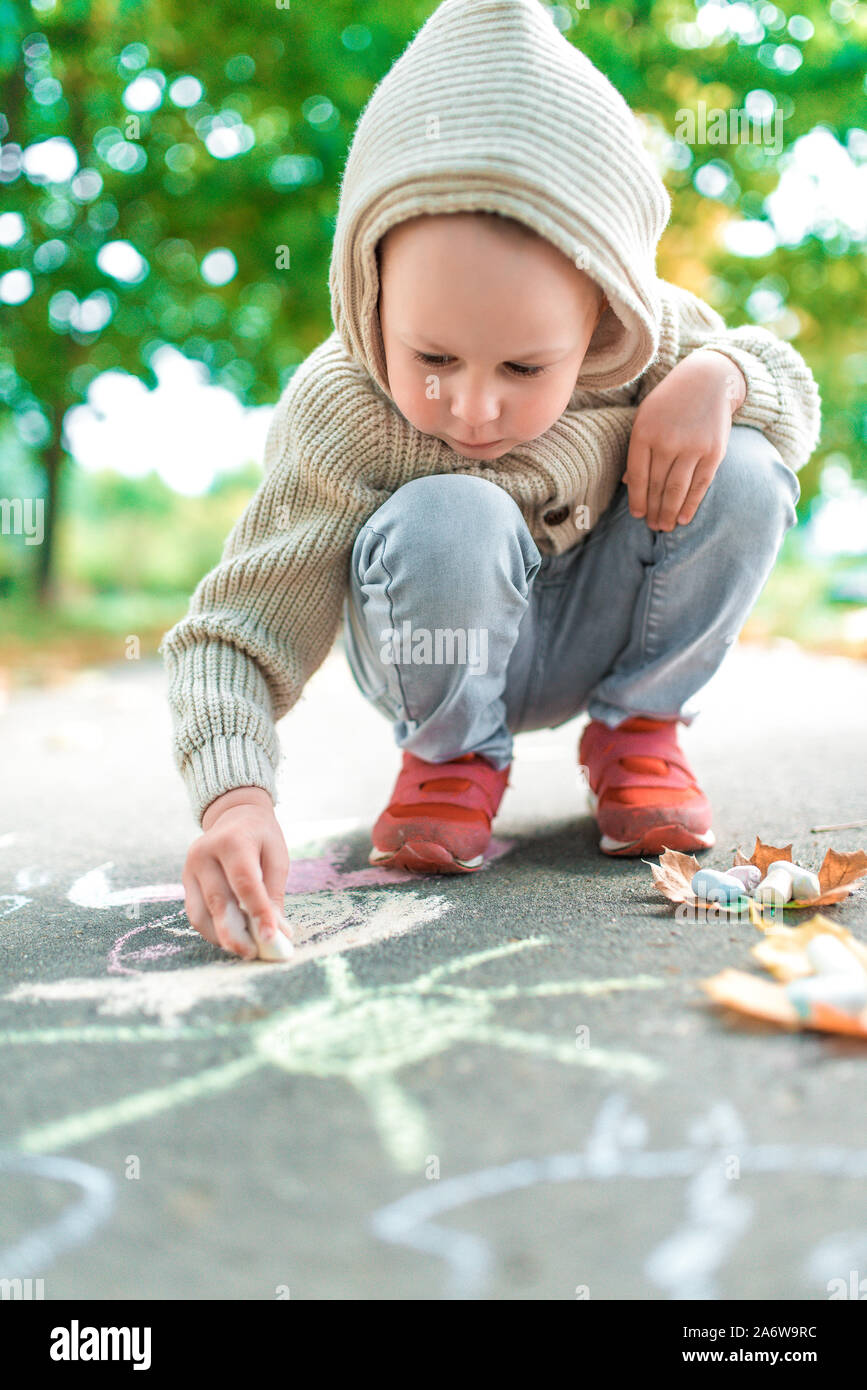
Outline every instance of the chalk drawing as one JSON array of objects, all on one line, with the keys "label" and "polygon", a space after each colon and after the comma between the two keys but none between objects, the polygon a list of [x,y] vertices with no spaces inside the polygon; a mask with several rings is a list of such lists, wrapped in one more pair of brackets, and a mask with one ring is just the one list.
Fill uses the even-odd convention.
[{"label": "chalk drawing", "polygon": [[692,1126],[687,1133],[699,1152],[704,1145],[708,1152],[707,1162],[691,1176],[686,1193],[687,1216],[683,1224],[651,1253],[644,1266],[647,1276],[674,1299],[716,1299],[720,1297],[714,1277],[727,1255],[751,1224],[755,1204],[737,1192],[737,1184],[728,1177],[722,1157],[739,1152],[745,1137],[742,1124],[732,1106],[717,1102],[702,1120]]},{"label": "chalk drawing", "polygon": [[817,1282],[827,1293],[827,1285],[833,1280],[843,1280],[848,1287],[848,1296],[862,1302],[867,1296],[867,1231],[862,1229],[836,1232],[824,1237],[805,1260],[805,1273],[810,1280]]},{"label": "chalk drawing", "polygon": [[[109,978],[92,977],[19,984],[3,997],[13,1002],[96,1001],[98,1014],[117,1017],[142,1014],[158,1018],[167,1028],[199,1005],[230,999],[252,999],[262,982],[262,971],[269,977],[289,972],[318,957],[399,936],[441,916],[450,906],[438,895],[423,897],[416,893],[396,895],[377,890],[356,901],[350,894],[340,893],[293,899],[291,914],[297,949],[290,961],[276,963],[246,962],[231,957],[177,969],[144,971],[130,966],[128,960],[149,961],[184,950],[177,942],[157,942],[126,956],[123,949],[133,936],[143,937],[155,927],[166,928],[172,919],[187,921],[182,910],[122,934],[109,950]],[[176,938],[183,937],[190,953],[215,951],[192,927],[174,929]]]},{"label": "chalk drawing", "polygon": [[185,917],[185,913],[178,912],[134,928],[117,939],[110,950],[107,969],[109,973],[129,975],[139,973],[137,967],[125,965],[123,961],[149,961],[184,952],[184,946],[165,942],[158,942],[149,946],[142,946],[132,951],[126,948],[129,941],[143,933],[152,933],[158,926],[178,934],[190,936],[194,929],[190,928],[170,928],[167,924],[174,919]]},{"label": "chalk drawing", "polygon": [[[0,918],[11,915],[32,900],[26,896],[18,894],[10,895],[4,894],[0,894]],[[1,905],[6,903],[6,907]]]},{"label": "chalk drawing", "polygon": [[[16,1147],[27,1152],[55,1151],[210,1094],[226,1091],[261,1068],[272,1066],[298,1075],[344,1079],[364,1099],[383,1148],[397,1170],[418,1172],[436,1145],[421,1107],[396,1081],[399,1070],[466,1042],[518,1051],[567,1065],[626,1075],[640,1081],[657,1080],[664,1068],[641,1054],[598,1046],[578,1050],[572,1037],[561,1039],[501,1025],[494,1010],[499,1001],[664,987],[664,981],[647,976],[479,987],[453,981],[453,977],[483,964],[552,944],[540,936],[469,954],[434,967],[403,983],[364,987],[355,979],[344,953],[347,931],[321,930],[322,900],[306,908],[318,928],[295,952],[304,959],[316,959],[326,983],[326,995],[278,1010],[261,1021],[222,1025],[206,1022],[195,1029],[110,1026],[0,1032],[0,1045],[147,1041],[246,1037],[248,1049],[244,1056],[182,1079],[29,1130],[17,1136]],[[94,979],[17,986],[5,998],[20,1002],[99,999],[99,1012],[117,1015],[145,1012],[171,1025],[203,999],[225,998],[226,980],[246,994],[278,972],[297,968],[294,961],[258,968],[239,961]],[[391,936],[438,916],[448,906],[440,900],[381,894],[386,900],[355,928],[355,946],[376,939],[376,931]]]},{"label": "chalk drawing", "polygon": [[23,1236],[18,1243],[0,1251],[0,1278],[40,1278],[62,1253],[83,1243],[107,1220],[115,1204],[115,1180],[104,1170],[71,1158],[0,1150],[0,1173],[11,1173],[70,1184],[78,1188],[82,1195],[79,1201],[69,1207],[55,1220]]},{"label": "chalk drawing", "polygon": [[[867,1175],[867,1149],[849,1149],[834,1145],[754,1144],[747,1142],[734,1109],[718,1101],[704,1118],[705,1134],[693,1129],[689,1147],[653,1152],[645,1148],[647,1127],[642,1118],[631,1113],[629,1099],[613,1092],[604,1100],[584,1149],[537,1158],[526,1158],[425,1184],[375,1212],[369,1222],[373,1234],[384,1242],[438,1256],[446,1263],[445,1297],[466,1299],[485,1296],[497,1264],[490,1242],[473,1233],[435,1224],[434,1218],[472,1204],[543,1183],[689,1177],[687,1222],[673,1237],[657,1246],[644,1265],[649,1277],[676,1299],[716,1297],[713,1280],[752,1214],[750,1204],[740,1197],[725,1197],[726,1209],[716,1225],[711,1209],[720,1189],[709,1177],[713,1161],[708,1133],[714,1126],[722,1137],[715,1162],[721,1172],[734,1143],[741,1175],[801,1172],[863,1180]],[[848,1264],[833,1272],[845,1275]],[[815,1277],[817,1264],[807,1263]],[[696,1241],[694,1252],[689,1249],[690,1238]],[[827,1250],[820,1267],[827,1268]]]},{"label": "chalk drawing", "polygon": [[51,874],[37,866],[27,866],[19,869],[15,875],[14,884],[15,889],[21,892],[26,892],[34,887],[43,886],[51,881]]},{"label": "chalk drawing", "polygon": [[[340,866],[351,850],[350,845],[338,845],[313,858],[292,858],[285,890],[286,895],[302,895],[312,892],[326,892],[335,889],[366,888],[419,882],[419,876],[408,871],[368,867],[355,870],[344,870]],[[107,872],[115,866],[109,861],[76,878],[66,896],[74,905],[94,910],[103,910],[135,903],[183,901],[185,896],[183,885],[179,883],[150,884],[132,888],[111,889]],[[491,840],[486,861],[486,868],[513,849],[514,840]]]}]

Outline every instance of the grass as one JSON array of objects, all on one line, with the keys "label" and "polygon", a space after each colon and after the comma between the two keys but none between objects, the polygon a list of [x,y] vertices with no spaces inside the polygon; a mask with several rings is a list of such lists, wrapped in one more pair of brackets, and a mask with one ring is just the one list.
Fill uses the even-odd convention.
[{"label": "grass", "polygon": [[0,606],[0,644],[3,653],[0,668],[8,683],[16,686],[37,685],[63,678],[65,674],[85,667],[130,659],[130,652],[140,657],[155,656],[161,636],[186,612],[189,594],[155,596],[138,593],[69,595],[47,610],[29,600]]},{"label": "grass", "polygon": [[860,604],[829,602],[828,593],[833,581],[855,567],[852,562],[840,560],[826,565],[800,560],[780,560],[772,572],[740,635],[740,641],[766,642],[773,639],[786,638],[813,652],[867,659],[867,608]]}]

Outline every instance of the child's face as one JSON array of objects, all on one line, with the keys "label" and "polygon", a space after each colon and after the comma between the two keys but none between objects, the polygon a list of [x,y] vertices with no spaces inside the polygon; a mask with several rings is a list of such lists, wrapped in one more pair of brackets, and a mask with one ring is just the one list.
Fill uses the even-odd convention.
[{"label": "child's face", "polygon": [[486,218],[455,214],[419,217],[390,229],[381,243],[379,312],[390,391],[401,413],[420,431],[439,437],[464,457],[492,459],[546,432],[566,409],[593,332],[607,303],[596,284],[547,240],[490,228]]}]

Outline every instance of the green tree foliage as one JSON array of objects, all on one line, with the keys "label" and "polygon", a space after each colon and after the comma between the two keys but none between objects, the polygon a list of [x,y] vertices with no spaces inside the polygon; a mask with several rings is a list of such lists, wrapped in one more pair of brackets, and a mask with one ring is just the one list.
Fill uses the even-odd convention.
[{"label": "green tree foliage", "polygon": [[[355,122],[371,91],[434,7],[432,2],[324,0],[212,0],[204,7],[172,0],[0,0],[0,214],[0,273],[18,271],[0,308],[0,397],[11,410],[19,438],[38,460],[44,477],[46,542],[36,548],[37,592],[50,597],[54,531],[64,459],[62,421],[102,370],[125,369],[153,386],[152,355],[163,344],[173,344],[250,404],[272,403],[297,363],[330,331],[328,268],[340,173]],[[783,152],[752,144],[683,146],[666,173],[676,208],[661,248],[660,273],[705,295],[733,325],[750,320],[750,296],[758,285],[780,304],[781,325],[818,375],[825,405],[823,444],[804,478],[807,498],[826,452],[841,449],[863,474],[865,418],[862,400],[867,371],[864,248],[829,220],[800,244],[748,259],[728,253],[716,234],[725,218],[759,218],[797,139],[822,124],[861,162],[865,161],[867,5],[846,0],[800,0],[797,13],[759,0],[715,6],[731,21],[709,40],[691,0],[576,3],[550,6],[559,28],[603,69],[666,148],[684,109],[741,107],[756,90],[770,93],[783,115]],[[45,174],[44,156],[60,151],[68,162],[60,177]],[[715,168],[718,191],[695,179],[705,164]]]}]

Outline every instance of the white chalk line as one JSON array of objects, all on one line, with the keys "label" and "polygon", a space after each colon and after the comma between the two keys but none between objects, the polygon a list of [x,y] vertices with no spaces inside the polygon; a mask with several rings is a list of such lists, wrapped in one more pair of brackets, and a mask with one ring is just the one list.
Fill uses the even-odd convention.
[{"label": "white chalk line", "polygon": [[32,900],[25,896],[18,894],[0,894],[0,904],[4,903],[11,904],[4,908],[0,908],[0,918],[6,917],[19,910]]},{"label": "white chalk line", "polygon": [[18,1243],[0,1251],[0,1278],[40,1278],[62,1253],[86,1242],[109,1217],[115,1204],[115,1181],[106,1171],[75,1159],[48,1155],[0,1151],[0,1172],[15,1173],[75,1185],[82,1193],[81,1200],[69,1207],[55,1220],[23,1236]]},{"label": "white chalk line", "polygon": [[[537,1158],[525,1158],[427,1184],[375,1212],[369,1222],[373,1234],[384,1242],[437,1255],[447,1266],[445,1294],[452,1299],[483,1296],[496,1263],[491,1244],[480,1235],[435,1225],[433,1218],[479,1201],[546,1182],[687,1177],[707,1173],[713,1161],[706,1145],[655,1152],[642,1151],[646,1129],[642,1121],[630,1131],[618,1128],[627,1100],[615,1093],[605,1101],[596,1127],[584,1149]],[[697,1257],[690,1276],[689,1262],[683,1259],[683,1245],[675,1245],[653,1265],[654,1276],[665,1281],[678,1298],[706,1296],[710,1277],[734,1243],[736,1226],[742,1231],[746,1212],[724,1213],[719,1230],[712,1231],[708,1204],[714,1194],[705,1187],[694,1190],[690,1222],[700,1233]],[[832,1173],[841,1178],[867,1177],[867,1150],[849,1150],[836,1145],[738,1144],[737,1155],[741,1173]],[[722,1149],[715,1160],[721,1168],[726,1156]],[[697,1293],[683,1292],[693,1286]]]},{"label": "white chalk line", "polygon": [[265,1060],[254,1056],[245,1056],[234,1061],[197,1073],[193,1076],[132,1095],[62,1120],[31,1128],[17,1136],[17,1146],[22,1152],[37,1153],[82,1143],[117,1126],[148,1119],[175,1106],[227,1090],[266,1064]]},{"label": "white chalk line", "polygon": [[[296,940],[296,951],[289,961],[277,963],[248,962],[226,959],[160,969],[123,968],[124,958],[116,949],[122,937],[113,945],[109,958],[124,972],[97,977],[72,977],[60,981],[22,982],[1,997],[12,1002],[95,1002],[99,1014],[115,1017],[143,1014],[158,1018],[166,1027],[175,1027],[179,1018],[206,1003],[252,999],[263,981],[298,969],[311,960],[396,938],[437,919],[452,906],[442,897],[403,891],[398,897],[387,890],[368,890],[356,898],[350,892],[298,895],[288,910]],[[163,926],[181,914],[174,913],[161,920],[160,928],[188,936],[197,946],[202,940],[196,931]],[[158,924],[145,924],[124,934],[142,941],[142,934]]]},{"label": "white chalk line", "polygon": [[687,1216],[680,1227],[651,1253],[644,1265],[645,1273],[673,1299],[715,1299],[719,1297],[715,1276],[726,1256],[749,1227],[754,1213],[754,1204],[744,1196],[736,1194],[736,1185],[726,1174],[721,1157],[729,1156],[746,1140],[744,1127],[733,1106],[721,1102],[713,1105],[705,1118],[692,1126],[688,1136],[698,1146],[707,1145],[709,1155],[704,1165],[698,1168],[688,1184],[686,1195]]}]

